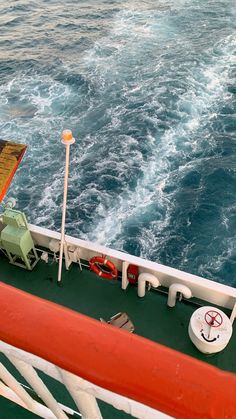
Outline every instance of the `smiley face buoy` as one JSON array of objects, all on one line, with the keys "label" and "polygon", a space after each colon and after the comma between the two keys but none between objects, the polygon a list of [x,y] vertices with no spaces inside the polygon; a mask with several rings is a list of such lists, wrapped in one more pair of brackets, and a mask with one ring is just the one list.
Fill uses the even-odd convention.
[{"label": "smiley face buoy", "polygon": [[194,345],[202,352],[208,354],[220,352],[222,350],[226,347],[231,337],[232,333],[232,325],[230,320],[224,312],[214,307],[206,306],[198,309],[192,314],[190,321],[188,330],[190,338]]}]

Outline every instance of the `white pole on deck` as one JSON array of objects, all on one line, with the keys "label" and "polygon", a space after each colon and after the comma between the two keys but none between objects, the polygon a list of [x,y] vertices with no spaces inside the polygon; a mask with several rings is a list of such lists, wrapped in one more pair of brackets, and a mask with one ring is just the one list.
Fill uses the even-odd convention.
[{"label": "white pole on deck", "polygon": [[65,165],[64,186],[64,192],[63,201],[62,214],[61,233],[60,250],[59,261],[58,278],[57,282],[59,283],[61,282],[62,264],[63,255],[64,251],[65,235],[65,223],[66,211],[67,197],[68,181],[69,167],[70,145],[74,143],[76,139],[74,139],[71,131],[69,130],[64,130],[62,134],[62,138],[61,142],[66,146],[66,160]]}]

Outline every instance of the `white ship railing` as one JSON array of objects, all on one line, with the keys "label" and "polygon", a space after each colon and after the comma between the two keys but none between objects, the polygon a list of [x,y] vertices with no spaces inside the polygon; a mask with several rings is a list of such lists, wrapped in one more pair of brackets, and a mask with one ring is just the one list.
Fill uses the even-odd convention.
[{"label": "white ship railing", "polygon": [[[236,315],[236,289],[232,287],[219,283],[166,266],[153,262],[102,246],[98,244],[82,240],[69,236],[64,236],[68,247],[76,248],[81,259],[88,261],[95,255],[106,255],[122,273],[122,288],[126,289],[129,283],[127,279],[127,269],[130,263],[139,266],[139,273],[148,272],[157,276],[162,286],[169,288],[174,283],[182,284],[188,287],[191,291],[193,296],[200,299],[208,302],[217,305],[233,310],[231,319],[232,323]],[[34,225],[30,225],[31,232],[36,245],[49,248],[49,244],[52,239],[60,242],[60,233],[43,228]]]},{"label": "white ship railing", "polygon": [[[4,382],[0,383],[0,395],[3,396],[45,419],[64,419],[68,418],[67,414],[80,416],[84,419],[103,419],[96,400],[97,399],[101,400],[111,405],[115,408],[123,411],[137,418],[156,418],[163,419],[171,417],[135,401],[106,390],[73,374],[68,372],[45,360],[30,353],[21,350],[13,346],[0,341],[0,350],[8,359],[20,373],[29,384],[34,391],[41,399],[45,404],[45,406],[33,399],[22,384],[20,384],[4,366],[0,363],[0,379]],[[56,401],[44,383],[38,375],[37,370],[41,371],[63,384],[73,398],[78,409],[77,411]]]},{"label": "white ship railing", "polygon": [[35,401],[3,365],[0,365],[0,394],[44,418],[59,418],[64,419],[71,415],[77,416],[74,410],[57,402],[39,376],[36,370],[41,371],[64,384],[74,400],[80,413],[84,419],[98,419],[102,417],[95,399],[99,399],[138,418],[165,418],[165,414],[178,418],[216,418],[234,417],[236,409],[236,375],[221,370],[148,340],[94,320],[68,309],[18,290],[0,282],[0,305],[1,309],[0,324],[0,349],[17,369],[45,404]]}]

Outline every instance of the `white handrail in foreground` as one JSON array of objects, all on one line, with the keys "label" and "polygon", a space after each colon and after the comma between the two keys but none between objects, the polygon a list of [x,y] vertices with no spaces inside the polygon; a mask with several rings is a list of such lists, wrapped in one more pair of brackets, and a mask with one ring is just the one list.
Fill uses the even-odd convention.
[{"label": "white handrail in foreground", "polygon": [[[17,348],[0,340],[0,352],[4,353],[11,362],[12,362],[19,372],[24,374],[24,378],[31,384],[33,388],[40,396],[46,404],[47,408],[32,399],[27,392],[28,399],[24,399],[25,389],[17,382],[18,387],[22,389],[22,393],[12,386],[10,382],[6,382],[0,372],[0,376],[7,386],[0,386],[0,395],[4,396],[18,404],[46,419],[56,419],[67,418],[66,413],[73,414],[73,410],[56,402],[57,406],[54,403],[50,405],[44,396],[45,388],[45,384],[40,385],[37,377],[35,387],[35,374],[37,374],[34,368],[43,372],[52,378],[64,384],[71,395],[84,419],[102,419],[102,417],[96,401],[96,398],[101,400],[113,406],[115,409],[122,410],[134,417],[142,419],[166,419],[171,418],[170,416],[155,410],[143,404],[112,392],[95,385],[94,384],[74,375],[39,357]],[[27,371],[26,375],[22,370]],[[61,415],[61,410],[65,411]]]}]

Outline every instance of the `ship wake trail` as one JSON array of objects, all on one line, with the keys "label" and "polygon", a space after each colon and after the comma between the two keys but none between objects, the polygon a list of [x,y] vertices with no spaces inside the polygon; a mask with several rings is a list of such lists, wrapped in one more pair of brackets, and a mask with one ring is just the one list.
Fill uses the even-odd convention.
[{"label": "ship wake trail", "polygon": [[[196,60],[196,51],[193,51],[187,64],[179,59],[185,47],[189,47],[189,41],[182,39],[178,32],[179,44],[173,43],[173,39],[168,39],[169,27],[171,23],[164,12],[156,25],[157,17],[143,20],[143,14],[126,11],[119,20],[109,39],[104,40],[91,53],[87,61],[95,70],[96,80],[102,79],[103,94],[108,96],[112,104],[110,87],[118,78],[122,93],[112,110],[112,120],[101,131],[101,135],[105,136],[105,144],[110,150],[103,161],[95,163],[96,176],[107,178],[107,187],[113,181],[111,173],[116,168],[114,175],[120,187],[111,189],[105,197],[100,199],[95,211],[94,221],[91,228],[84,237],[108,245],[124,249],[151,259],[159,258],[163,249],[179,234],[179,229],[174,220],[176,205],[181,209],[179,194],[187,178],[193,180],[189,213],[198,207],[198,200],[204,186],[204,174],[201,178],[201,166],[214,152],[216,145],[214,133],[214,125],[221,110],[222,102],[227,105],[232,99],[232,94],[228,92],[228,87],[232,80],[233,52],[236,39],[229,35],[204,51],[204,55]],[[158,64],[155,56],[148,69],[139,54],[147,50],[150,58],[153,46],[159,45],[161,36],[170,46],[167,54],[161,53]],[[182,258],[185,254],[185,263],[192,246],[184,236],[178,250]],[[129,135],[116,135],[117,147],[113,150],[109,143],[115,132],[119,132],[119,127],[125,127]],[[116,49],[108,60],[100,58],[103,44]],[[119,34],[128,35],[120,50],[115,44]],[[122,183],[122,177],[128,172],[133,181]],[[186,208],[183,208],[186,216],[185,223],[189,223]],[[168,68],[169,55],[174,64]],[[138,77],[134,81],[131,76],[136,71]],[[171,48],[178,52],[175,60]],[[100,192],[103,186],[98,183],[96,187]],[[138,130],[140,118],[142,122],[142,129]],[[128,56],[134,58],[130,63],[127,59]],[[138,163],[133,169],[131,164]],[[99,50],[99,59],[95,53]],[[136,166],[142,167],[140,172]],[[170,99],[167,106],[167,96]]]}]

